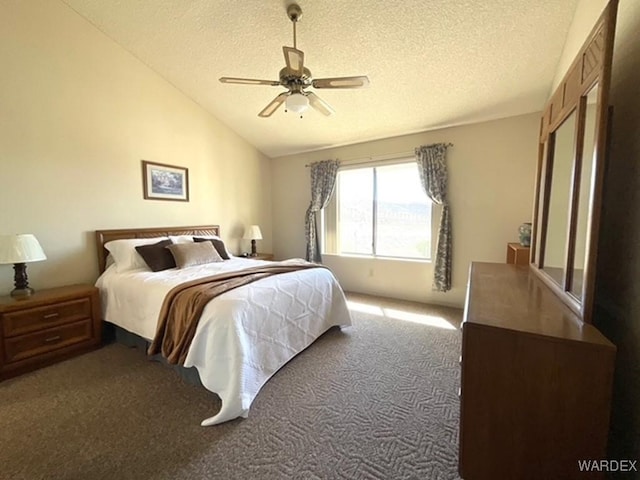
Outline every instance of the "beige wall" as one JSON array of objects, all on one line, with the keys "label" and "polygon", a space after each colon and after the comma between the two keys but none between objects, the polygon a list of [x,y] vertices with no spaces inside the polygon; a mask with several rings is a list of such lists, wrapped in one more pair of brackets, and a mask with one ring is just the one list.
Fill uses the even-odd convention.
[{"label": "beige wall", "polygon": [[537,155],[537,138],[539,127],[539,113],[500,120],[392,138],[304,154],[278,158],[272,161],[273,201],[273,225],[275,253],[279,258],[305,256],[304,217],[310,199],[309,173],[305,163],[331,158],[354,159],[412,151],[416,146],[438,142],[452,142],[455,146],[449,149],[448,160],[450,178],[449,193],[453,223],[453,290],[447,293],[431,292],[432,264],[405,261],[328,256],[324,260],[333,270],[346,290],[418,301],[462,306],[465,298],[468,267],[471,261],[505,262],[507,242],[518,241],[518,227],[522,222],[531,221],[532,203]]},{"label": "beige wall", "polygon": [[[140,226],[162,226],[219,223],[232,251],[249,248],[240,240],[244,226],[250,223],[259,223],[265,238],[260,245],[267,252],[271,247],[271,209],[270,160],[59,1],[41,0],[8,0],[0,3],[0,176],[0,234],[35,233],[49,259],[28,266],[31,285],[36,288],[79,282],[94,282],[97,272],[92,231],[98,229]],[[189,167],[191,199],[189,203],[142,200],[141,159]],[[12,266],[0,266],[0,294],[12,289]]]}]

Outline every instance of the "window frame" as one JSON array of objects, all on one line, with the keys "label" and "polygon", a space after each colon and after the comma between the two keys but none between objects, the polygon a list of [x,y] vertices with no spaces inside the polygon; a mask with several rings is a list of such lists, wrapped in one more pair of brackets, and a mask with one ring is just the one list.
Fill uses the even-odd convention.
[{"label": "window frame", "polygon": [[371,253],[339,252],[340,227],[339,208],[339,186],[337,176],[334,192],[327,207],[321,210],[321,239],[322,255],[390,260],[405,261],[421,263],[432,263],[435,249],[434,240],[434,228],[435,204],[425,195],[430,211],[430,239],[429,257],[417,257],[402,255],[382,255],[377,253],[378,199],[378,189],[377,168],[396,165],[416,164],[415,159],[410,157],[403,157],[391,160],[381,161],[365,161],[343,164],[339,167],[338,173],[346,170],[373,169],[372,180],[373,187],[372,216],[372,232]]}]

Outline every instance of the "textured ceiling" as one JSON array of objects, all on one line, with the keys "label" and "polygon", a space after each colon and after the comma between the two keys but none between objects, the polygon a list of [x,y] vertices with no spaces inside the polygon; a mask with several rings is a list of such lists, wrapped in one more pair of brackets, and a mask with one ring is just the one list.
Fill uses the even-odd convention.
[{"label": "textured ceiling", "polygon": [[305,52],[305,64],[316,78],[367,74],[371,82],[370,88],[357,90],[314,90],[337,111],[328,118],[312,110],[302,119],[281,109],[268,119],[256,116],[283,88],[279,87],[219,84],[219,76],[277,79],[284,62],[282,45],[292,45],[292,26],[285,12],[287,0],[63,0],[64,2],[267,155],[272,157],[524,113],[540,111],[547,97],[575,8],[578,0],[324,0],[299,0],[304,15],[298,24],[298,48]]}]

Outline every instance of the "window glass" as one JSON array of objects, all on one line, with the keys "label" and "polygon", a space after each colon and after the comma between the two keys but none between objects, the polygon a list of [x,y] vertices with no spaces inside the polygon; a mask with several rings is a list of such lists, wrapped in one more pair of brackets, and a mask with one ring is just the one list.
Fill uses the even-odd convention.
[{"label": "window glass", "polygon": [[[431,203],[421,186],[416,163],[412,161],[406,163],[364,168],[345,169],[338,172],[335,201],[330,203],[328,210],[336,209],[337,215],[333,215],[329,212],[324,217],[325,245],[330,245],[328,252],[343,254],[374,255],[390,257],[429,259],[431,255]],[[332,237],[337,237],[334,243]]]},{"label": "window glass", "polygon": [[377,219],[376,254],[385,256],[429,258],[431,250],[430,234],[431,226],[431,203],[428,199],[421,185],[416,163],[380,167],[376,169],[377,177]]},{"label": "window glass", "polygon": [[339,249],[340,253],[372,254],[373,220],[373,168],[340,171],[338,177],[338,223]]}]

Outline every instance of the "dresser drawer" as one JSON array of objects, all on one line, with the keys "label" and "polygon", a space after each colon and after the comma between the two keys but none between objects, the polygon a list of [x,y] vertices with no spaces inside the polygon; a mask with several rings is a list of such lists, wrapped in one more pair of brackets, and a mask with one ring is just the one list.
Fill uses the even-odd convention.
[{"label": "dresser drawer", "polygon": [[39,355],[88,340],[92,339],[92,324],[90,319],[86,319],[75,323],[63,325],[38,332],[5,339],[5,362],[14,362]]},{"label": "dresser drawer", "polygon": [[16,312],[6,313],[3,317],[3,325],[5,338],[43,330],[59,325],[70,323],[83,319],[91,317],[91,305],[90,298],[86,297],[80,299],[57,303],[49,306],[27,309]]}]

